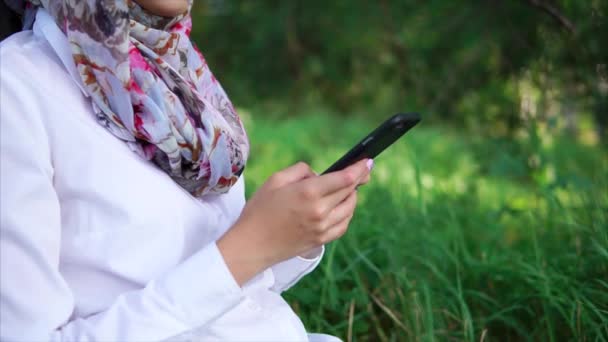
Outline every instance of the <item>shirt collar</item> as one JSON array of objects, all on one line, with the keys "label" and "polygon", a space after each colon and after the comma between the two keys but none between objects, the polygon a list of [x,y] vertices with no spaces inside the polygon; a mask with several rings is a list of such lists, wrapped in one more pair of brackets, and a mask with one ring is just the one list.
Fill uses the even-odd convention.
[{"label": "shirt collar", "polygon": [[36,19],[33,26],[33,30],[34,34],[46,40],[55,52],[68,72],[85,96],[89,96],[74,62],[71,49],[70,44],[67,38],[47,11],[43,8],[38,8],[36,15]]}]

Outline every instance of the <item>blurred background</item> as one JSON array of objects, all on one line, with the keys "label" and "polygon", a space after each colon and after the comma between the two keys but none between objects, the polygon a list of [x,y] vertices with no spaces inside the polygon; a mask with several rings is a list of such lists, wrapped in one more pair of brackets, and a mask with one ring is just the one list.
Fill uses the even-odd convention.
[{"label": "blurred background", "polygon": [[321,267],[285,295],[294,309],[303,317],[308,330],[333,333],[348,341],[479,340],[608,341],[608,0],[496,0],[492,1],[334,0],[196,0],[193,11],[194,27],[192,35],[245,121],[253,145],[246,174],[248,196],[274,172],[302,159],[320,172],[379,123],[396,112],[419,111],[423,122],[377,159],[371,184],[360,190],[360,207],[346,236],[328,246]]}]

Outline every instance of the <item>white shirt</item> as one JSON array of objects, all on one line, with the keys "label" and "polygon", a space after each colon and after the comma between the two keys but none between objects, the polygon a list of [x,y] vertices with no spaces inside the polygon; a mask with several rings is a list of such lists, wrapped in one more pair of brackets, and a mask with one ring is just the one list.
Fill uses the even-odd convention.
[{"label": "white shirt", "polygon": [[[185,334],[200,340],[249,340],[266,341],[307,340],[307,335],[300,320],[280,295],[318,264],[323,250],[312,260],[296,257],[269,268],[239,288],[214,243],[237,219],[245,203],[243,178],[226,194],[195,199],[149,162],[142,159],[97,123],[93,116],[92,103],[84,92],[71,57],[68,41],[47,13],[40,10],[33,30],[15,34],[0,44],[1,77],[0,96],[1,159],[0,238],[0,341],[138,341],[161,340]],[[64,47],[56,51],[51,48],[48,41]]]}]

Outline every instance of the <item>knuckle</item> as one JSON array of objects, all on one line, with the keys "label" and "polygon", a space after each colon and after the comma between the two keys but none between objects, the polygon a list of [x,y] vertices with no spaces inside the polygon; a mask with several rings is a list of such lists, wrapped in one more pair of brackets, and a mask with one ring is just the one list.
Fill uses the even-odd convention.
[{"label": "knuckle", "polygon": [[348,228],[348,224],[343,224],[345,225],[340,226],[337,232],[338,237],[341,237],[347,232]]},{"label": "knuckle", "polygon": [[343,179],[344,181],[347,185],[351,185],[355,183],[356,179],[356,175],[351,171],[345,171],[343,175]]},{"label": "knuckle", "polygon": [[283,177],[281,173],[279,172],[273,174],[269,177],[269,181],[272,185],[273,184],[279,183],[282,179]]},{"label": "knuckle", "polygon": [[302,161],[298,161],[300,162],[296,163],[296,167],[304,172],[306,172],[310,173],[311,171],[311,167],[306,163]]},{"label": "knuckle", "polygon": [[310,218],[314,220],[315,221],[320,221],[323,219],[325,215],[324,216],[325,213],[322,207],[319,206],[315,206],[311,208],[310,214]]},{"label": "knuckle", "polygon": [[304,187],[301,191],[302,198],[307,200],[311,200],[315,199],[315,192],[313,188],[309,186],[306,187]]},{"label": "knuckle", "polygon": [[317,245],[322,245],[327,243],[331,241],[326,234],[321,234],[317,236],[316,236],[315,240],[314,240]]},{"label": "knuckle", "polygon": [[316,234],[317,234],[321,235],[325,233],[326,229],[323,225],[319,224],[317,224],[314,229],[315,229]]},{"label": "knuckle", "polygon": [[356,211],[352,210],[347,217],[348,218],[347,221],[347,223],[348,221],[347,226],[348,224],[352,219],[354,216],[355,212]]},{"label": "knuckle", "polygon": [[350,222],[352,220],[355,214],[355,209],[354,207],[351,211],[350,209],[349,215],[348,213],[347,220],[345,221]]}]

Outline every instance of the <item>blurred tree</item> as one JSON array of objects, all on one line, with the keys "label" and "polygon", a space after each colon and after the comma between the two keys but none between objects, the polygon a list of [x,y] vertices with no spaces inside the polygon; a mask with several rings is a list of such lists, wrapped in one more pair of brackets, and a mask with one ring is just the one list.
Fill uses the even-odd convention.
[{"label": "blurred tree", "polygon": [[[383,116],[397,110],[419,110],[432,119],[450,121],[496,133],[510,134],[523,124],[522,105],[524,98],[534,99],[530,111],[540,120],[556,117],[570,123],[574,130],[580,117],[586,115],[595,117],[599,131],[606,131],[606,109],[605,72],[608,53],[607,1],[545,0],[446,1],[336,0],[332,1],[312,0],[209,0],[198,2],[194,9],[195,23],[194,37],[198,41],[218,76],[222,79],[237,103],[248,104],[270,102],[292,103],[295,112],[312,100],[326,104],[341,112],[373,112]],[[522,92],[522,81],[527,84],[528,93]]]}]

